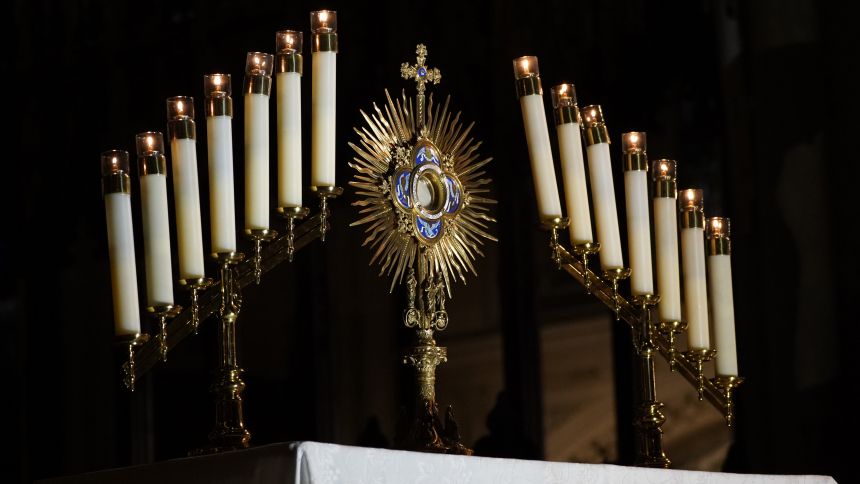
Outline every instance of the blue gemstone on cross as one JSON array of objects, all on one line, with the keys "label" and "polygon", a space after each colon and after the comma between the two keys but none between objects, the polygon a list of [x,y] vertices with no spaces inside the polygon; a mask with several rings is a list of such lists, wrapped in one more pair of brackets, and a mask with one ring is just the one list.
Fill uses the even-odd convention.
[{"label": "blue gemstone on cross", "polygon": [[423,78],[426,77],[426,70],[424,67],[420,67],[418,70],[418,75]]}]

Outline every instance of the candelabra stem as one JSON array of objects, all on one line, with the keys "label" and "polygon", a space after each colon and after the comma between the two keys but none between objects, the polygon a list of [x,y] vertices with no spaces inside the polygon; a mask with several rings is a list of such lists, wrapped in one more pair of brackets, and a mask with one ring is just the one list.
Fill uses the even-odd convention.
[{"label": "candelabra stem", "polygon": [[559,217],[541,221],[541,227],[543,230],[547,230],[551,232],[551,237],[550,246],[552,249],[552,257],[556,264],[557,269],[561,269],[561,253],[558,238],[558,230],[569,227],[570,219]]},{"label": "candelabra stem", "polygon": [[634,465],[641,467],[648,467],[669,468],[671,461],[666,457],[663,447],[663,432],[661,427],[667,421],[660,409],[665,405],[657,400],[656,391],[656,382],[654,358],[658,350],[655,346],[652,339],[652,329],[650,321],[650,307],[658,303],[660,298],[655,295],[636,295],[633,302],[641,307],[641,317],[639,324],[638,340],[634,340],[634,350],[637,356],[637,365],[639,397],[634,413],[634,424],[637,428],[637,458]]},{"label": "candelabra stem", "polygon": [[287,250],[289,262],[292,262],[295,250],[294,244],[295,238],[294,234],[295,226],[295,220],[299,220],[304,218],[309,213],[309,209],[305,207],[286,206],[277,208],[276,211],[280,217],[287,219],[288,240],[287,238]]},{"label": "candelabra stem", "polygon": [[209,390],[215,395],[216,411],[215,427],[208,437],[211,444],[190,454],[194,455],[217,453],[247,448],[252,435],[244,428],[241,395],[246,386],[240,377],[242,371],[237,364],[236,340],[235,336],[236,322],[241,306],[241,294],[234,278],[234,266],[244,258],[243,254],[233,252],[229,253],[214,254],[221,266],[221,279],[220,283],[221,295],[220,323],[218,329],[219,357],[219,366],[213,373],[215,377]]},{"label": "candelabra stem", "polygon": [[161,333],[160,337],[161,343],[160,349],[162,361],[166,362],[168,349],[167,342],[167,325],[166,318],[162,315],[159,319],[160,321]]},{"label": "candelabra stem", "polygon": [[322,196],[320,204],[321,211],[320,222],[320,238],[324,243],[327,229],[327,220],[328,216],[327,203],[327,198]]},{"label": "candelabra stem", "polygon": [[553,228],[551,232],[552,233],[550,246],[552,247],[553,251],[553,258],[555,261],[557,270],[561,270],[561,257],[559,249],[558,234],[556,228]]},{"label": "candelabra stem", "polygon": [[275,239],[277,235],[276,231],[268,229],[245,229],[244,233],[246,238],[254,242],[254,265],[255,283],[260,284],[262,272],[262,243],[271,241]]}]

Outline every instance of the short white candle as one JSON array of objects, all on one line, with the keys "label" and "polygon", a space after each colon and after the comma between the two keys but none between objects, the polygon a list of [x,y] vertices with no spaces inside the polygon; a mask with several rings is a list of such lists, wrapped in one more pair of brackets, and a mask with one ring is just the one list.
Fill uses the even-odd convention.
[{"label": "short white candle", "polygon": [[271,75],[273,67],[273,56],[265,53],[253,52],[247,54],[246,73],[244,82],[245,122],[245,229],[269,229],[269,103],[271,88]]},{"label": "short white candle", "polygon": [[102,182],[106,212],[108,243],[111,275],[115,331],[116,336],[140,333],[140,311],[138,305],[138,296],[130,195],[130,186],[128,174],[129,166],[128,153],[124,151],[108,151],[101,154]]},{"label": "short white candle", "polygon": [[236,240],[233,171],[232,122],[231,78],[229,74],[204,75],[204,85],[206,96],[207,141],[209,157],[210,206],[211,228],[211,253],[236,252]]},{"label": "short white candle", "polygon": [[196,126],[194,120],[193,98],[180,96],[167,99],[168,123],[168,136],[170,140],[178,249],[179,271],[179,278],[186,280],[200,279],[205,276],[202,236],[196,145]]},{"label": "short white candle", "polygon": [[660,322],[675,322],[682,321],[678,240],[678,234],[676,174],[676,163],[672,160],[658,160],[653,163],[652,174],[654,181],[654,223],[657,275],[657,287],[660,299],[658,306],[658,316]]},{"label": "short white candle", "polygon": [[167,194],[166,163],[162,133],[147,132],[136,135],[139,180],[141,188],[141,196],[147,299],[147,307],[155,307],[173,305],[173,281],[171,267],[171,257]]},{"label": "short white candle", "polygon": [[336,110],[336,97],[337,17],[335,11],[319,11],[311,13],[311,28],[313,33],[312,76],[312,170],[311,182],[313,186],[335,186]]},{"label": "short white candle", "polygon": [[710,349],[706,274],[704,244],[704,222],[702,190],[694,189],[682,190],[679,200],[682,219],[681,224],[681,242],[684,284],[685,308],[686,319],[688,324],[687,333],[687,343],[690,350]]},{"label": "short white candle", "polygon": [[524,56],[513,61],[517,89],[522,111],[540,218],[544,220],[561,217],[562,213],[550,143],[547,123],[540,82],[537,58],[533,56]]},{"label": "short white candle", "polygon": [[302,48],[303,36],[301,32],[291,31],[281,31],[276,34],[277,53],[276,58],[276,80],[278,155],[278,207],[302,207],[302,171],[301,108]]},{"label": "short white candle", "polygon": [[717,351],[715,358],[715,365],[716,375],[724,377],[739,375],[738,371],[731,267],[730,222],[728,218],[713,217],[708,220],[708,278],[710,298],[710,305],[714,329],[714,347]]},{"label": "short white candle", "polygon": [[654,294],[654,288],[651,255],[651,242],[648,194],[648,183],[646,134],[640,132],[622,133],[622,147],[627,216],[628,238],[628,246],[631,274],[631,291],[633,295],[641,295]]},{"label": "short white candle", "polygon": [[571,243],[575,245],[593,243],[593,237],[588,197],[580,128],[576,103],[575,89],[573,84],[562,84],[551,89],[559,147],[567,212],[570,222],[569,228]]},{"label": "short white candle", "polygon": [[597,233],[597,241],[600,245],[600,261],[602,269],[607,270],[624,268],[622,255],[616,203],[609,147],[609,139],[600,105],[593,105],[582,108],[581,113],[586,144],[591,184],[592,195]]}]

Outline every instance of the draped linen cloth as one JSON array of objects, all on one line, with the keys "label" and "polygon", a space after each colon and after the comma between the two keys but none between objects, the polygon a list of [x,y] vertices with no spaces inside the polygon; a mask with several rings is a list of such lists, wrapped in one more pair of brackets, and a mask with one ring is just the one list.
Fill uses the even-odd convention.
[{"label": "draped linen cloth", "polygon": [[579,484],[834,484],[834,479],[824,476],[754,475],[640,468],[610,465],[581,464],[432,454],[345,446],[312,442],[295,442],[268,445],[229,453],[179,459],[152,464],[39,481],[40,484],[95,484],[120,482],[124,484],[191,484],[202,483],[231,484],[235,483],[268,484],[496,484],[521,483],[548,484],[574,483]]}]

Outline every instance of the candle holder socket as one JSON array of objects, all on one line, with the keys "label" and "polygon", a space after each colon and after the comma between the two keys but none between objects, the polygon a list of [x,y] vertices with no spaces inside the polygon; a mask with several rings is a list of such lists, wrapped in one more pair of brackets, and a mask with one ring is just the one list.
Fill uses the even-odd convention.
[{"label": "candle holder socket", "polygon": [[212,285],[213,281],[211,278],[205,278],[188,279],[181,279],[176,282],[183,289],[190,291],[191,305],[192,312],[191,323],[194,328],[194,333],[197,334],[198,332],[200,322],[199,313],[199,292],[205,289]]},{"label": "candle holder socket", "polygon": [[551,231],[551,239],[550,246],[553,251],[553,259],[556,261],[557,269],[561,269],[561,256],[559,248],[558,235],[558,230],[563,229],[568,227],[570,223],[570,219],[565,217],[555,217],[557,218],[546,219],[541,222],[541,228],[544,230]]},{"label": "candle holder socket", "polygon": [[327,200],[330,198],[335,198],[343,193],[343,188],[331,186],[310,186],[308,190],[320,197],[320,207],[321,211],[320,216],[320,237],[321,241],[325,241],[325,235],[328,229],[327,224],[328,213],[327,206]]},{"label": "candle holder socket", "polygon": [[726,398],[725,415],[727,422],[727,426],[731,427],[734,417],[733,413],[734,405],[732,396],[733,394],[733,389],[741,385],[744,381],[744,377],[730,376],[719,376],[710,380],[716,387],[724,390],[724,394]]},{"label": "candle holder socket", "polygon": [[677,353],[675,346],[675,335],[682,333],[687,329],[687,322],[677,321],[658,322],[657,329],[659,333],[666,335],[669,343],[668,354],[669,352],[668,360],[670,368],[670,371],[674,372],[676,363]]},{"label": "candle holder socket", "polygon": [[254,260],[255,280],[256,284],[260,284],[262,271],[261,267],[262,257],[262,242],[269,242],[275,239],[277,235],[276,231],[268,229],[245,229],[244,232],[245,237],[254,242]]},{"label": "candle holder socket", "polygon": [[573,246],[574,254],[580,256],[583,267],[583,272],[587,294],[591,294],[591,289],[592,283],[590,277],[590,273],[588,269],[588,257],[598,253],[600,249],[600,243],[585,243],[583,244],[577,244]]},{"label": "candle holder socket", "polygon": [[284,207],[278,207],[276,210],[278,216],[288,221],[288,245],[287,247],[289,262],[293,262],[293,256],[295,251],[294,244],[295,237],[294,239],[295,220],[301,220],[309,214],[309,207],[300,207],[286,206]]},{"label": "candle holder socket", "polygon": [[628,268],[618,268],[614,269],[607,269],[603,271],[603,277],[612,284],[613,293],[614,309],[617,321],[620,320],[620,309],[621,309],[618,292],[618,284],[619,280],[627,279],[631,275],[632,270]]},{"label": "candle holder socket", "polygon": [[122,365],[125,375],[123,380],[125,385],[133,392],[135,388],[134,363],[134,346],[140,346],[149,341],[150,337],[147,333],[138,333],[134,334],[128,334],[116,336],[113,341],[115,345],[128,348],[128,361]]},{"label": "candle holder socket", "polygon": [[177,316],[182,310],[181,306],[169,305],[163,306],[147,307],[145,311],[148,316],[158,321],[160,325],[160,346],[161,360],[166,362],[168,349],[167,338],[167,322]]},{"label": "candle holder socket", "polygon": [[702,401],[704,393],[704,382],[703,363],[712,359],[716,354],[717,350],[713,349],[697,349],[695,350],[690,350],[683,353],[687,360],[695,364],[698,374],[698,385],[697,387],[699,400]]}]

